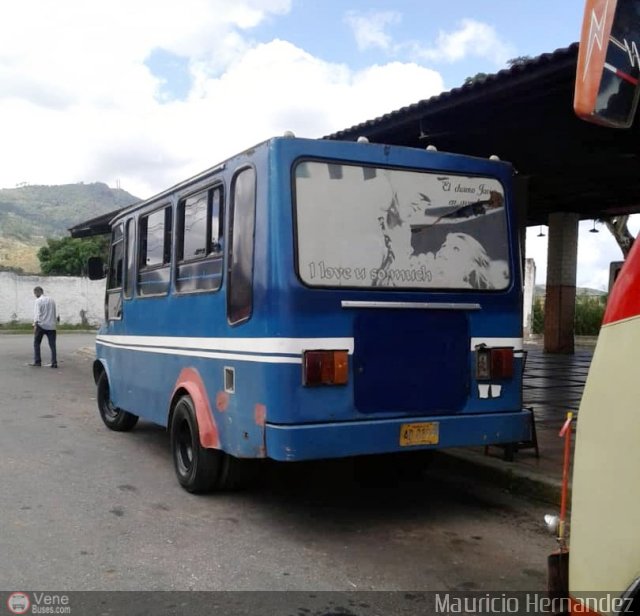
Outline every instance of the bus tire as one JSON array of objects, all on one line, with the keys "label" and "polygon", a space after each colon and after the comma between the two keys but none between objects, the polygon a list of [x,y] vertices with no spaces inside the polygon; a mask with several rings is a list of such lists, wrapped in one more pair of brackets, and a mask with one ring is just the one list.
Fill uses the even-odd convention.
[{"label": "bus tire", "polygon": [[192,493],[206,493],[218,488],[218,482],[224,461],[225,454],[221,450],[205,448],[201,446],[194,405],[190,396],[184,395],[177,400],[171,423],[170,434],[171,447],[175,470],[178,481],[185,490]]},{"label": "bus tire", "polygon": [[218,482],[219,489],[228,491],[239,490],[247,486],[251,482],[254,477],[254,472],[255,468],[252,460],[241,459],[225,453]]},{"label": "bus tire", "polygon": [[107,374],[103,371],[100,375],[97,382],[97,403],[101,418],[106,426],[112,430],[122,432],[129,431],[138,423],[138,416],[132,414],[114,406],[110,397],[110,389]]}]

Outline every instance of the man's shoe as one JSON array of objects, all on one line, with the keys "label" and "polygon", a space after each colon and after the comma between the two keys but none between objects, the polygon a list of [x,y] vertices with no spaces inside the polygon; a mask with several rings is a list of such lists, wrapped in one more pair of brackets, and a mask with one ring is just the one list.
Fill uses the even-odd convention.
[{"label": "man's shoe", "polygon": [[54,368],[57,369],[58,367],[57,363],[55,364],[50,364],[49,366],[50,368]]},{"label": "man's shoe", "polygon": [[41,367],[41,363],[37,363],[34,362],[26,364],[26,365],[32,367]]}]

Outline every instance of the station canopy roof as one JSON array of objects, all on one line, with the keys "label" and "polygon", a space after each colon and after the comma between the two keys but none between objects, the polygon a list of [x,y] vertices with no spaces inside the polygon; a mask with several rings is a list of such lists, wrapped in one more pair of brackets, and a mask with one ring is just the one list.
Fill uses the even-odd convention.
[{"label": "station canopy roof", "polygon": [[[637,118],[632,129],[624,130],[601,127],[579,120],[572,110],[578,48],[576,44],[524,61],[509,68],[376,118],[327,136],[326,139],[353,140],[365,135],[371,142],[422,147],[433,144],[438,150],[484,157],[495,155],[513,164],[518,177],[526,179],[528,187],[528,202],[525,219],[526,226],[548,224],[548,215],[553,212],[578,212],[582,220],[640,212],[640,123]],[[108,223],[118,212],[112,212],[74,226],[69,231],[74,238],[109,232]]]}]

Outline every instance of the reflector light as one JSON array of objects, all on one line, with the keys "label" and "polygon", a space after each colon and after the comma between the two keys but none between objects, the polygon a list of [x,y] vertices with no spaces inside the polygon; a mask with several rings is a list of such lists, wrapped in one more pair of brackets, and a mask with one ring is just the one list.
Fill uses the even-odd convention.
[{"label": "reflector light", "polygon": [[476,376],[477,380],[487,380],[491,378],[491,353],[489,348],[481,348],[476,350]]},{"label": "reflector light", "polygon": [[513,348],[496,348],[491,350],[491,377],[499,379],[508,379],[513,377]]},{"label": "reflector light", "polygon": [[345,385],[348,381],[348,352],[344,350],[319,350],[315,351],[303,351],[303,385],[308,386],[333,385]]},{"label": "reflector light", "polygon": [[513,377],[513,363],[514,356],[512,347],[494,348],[480,347],[476,349],[476,380],[504,379],[509,379]]}]

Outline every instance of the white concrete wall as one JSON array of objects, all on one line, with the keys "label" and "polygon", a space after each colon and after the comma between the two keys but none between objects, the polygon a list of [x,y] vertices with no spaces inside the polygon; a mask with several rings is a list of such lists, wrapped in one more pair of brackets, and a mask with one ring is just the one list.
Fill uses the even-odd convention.
[{"label": "white concrete wall", "polygon": [[104,317],[105,280],[92,281],[87,278],[54,276],[23,276],[8,272],[0,272],[0,323],[6,324],[14,321],[32,323],[34,304],[33,288],[39,286],[43,288],[44,292],[55,300],[60,323],[73,324],[80,324],[84,322],[92,326],[100,325]]},{"label": "white concrete wall", "polygon": [[[33,287],[39,286],[56,301],[57,309],[61,323],[80,324],[85,320],[90,326],[98,326],[104,318],[104,304],[105,280],[91,281],[87,278],[76,277],[36,276],[22,276],[9,272],[0,272],[0,323],[5,324],[14,321],[31,323],[33,318]],[[523,328],[525,338],[531,335],[536,271],[534,259],[526,259],[524,277],[523,318]]]},{"label": "white concrete wall", "polygon": [[533,334],[533,309],[535,294],[536,270],[535,261],[532,259],[525,259],[524,283],[523,306],[523,335],[525,339]]}]

